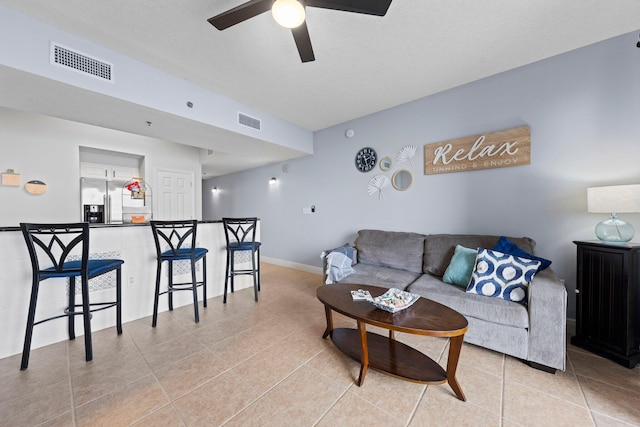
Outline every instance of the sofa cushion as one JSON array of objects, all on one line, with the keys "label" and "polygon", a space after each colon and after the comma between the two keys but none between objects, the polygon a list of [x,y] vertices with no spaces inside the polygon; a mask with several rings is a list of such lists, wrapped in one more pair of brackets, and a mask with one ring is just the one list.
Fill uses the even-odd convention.
[{"label": "sofa cushion", "polygon": [[483,248],[479,249],[471,279],[467,288],[467,292],[516,302],[526,302],[527,289],[534,276],[541,264],[539,260],[531,260]]},{"label": "sofa cushion", "polygon": [[465,289],[457,286],[446,284],[433,275],[424,274],[410,285],[407,290],[447,306],[464,315],[498,324],[520,328],[529,328],[529,320],[527,308],[523,305],[515,302],[494,298],[489,298],[480,295],[467,293]]},{"label": "sofa cushion", "polygon": [[[454,253],[456,245],[460,245],[469,248],[493,248],[501,236],[475,235],[435,234],[426,236],[424,244],[424,257],[423,272],[442,277],[447,268]],[[509,240],[527,252],[534,254],[535,240],[525,237],[520,238],[508,237]]]},{"label": "sofa cushion", "polygon": [[390,288],[394,287],[399,289],[404,290],[422,274],[385,267],[371,265],[367,264],[359,263],[353,266],[355,273],[345,277],[340,283],[364,284],[365,285],[378,286],[384,288]]},{"label": "sofa cushion", "polygon": [[442,279],[446,283],[461,286],[466,289],[471,279],[475,264],[478,251],[475,249],[467,248],[460,245],[457,245],[450,263],[445,272]]},{"label": "sofa cushion", "polygon": [[386,267],[417,273],[422,273],[422,263],[424,248],[424,242],[425,236],[421,234],[408,232],[398,232],[375,230],[360,230],[354,244],[358,253],[358,263],[366,264],[375,266]]}]

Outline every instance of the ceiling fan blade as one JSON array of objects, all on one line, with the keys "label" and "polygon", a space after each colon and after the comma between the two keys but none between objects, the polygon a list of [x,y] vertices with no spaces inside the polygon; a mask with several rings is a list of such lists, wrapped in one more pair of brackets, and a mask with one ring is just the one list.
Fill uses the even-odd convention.
[{"label": "ceiling fan blade", "polygon": [[252,0],[227,11],[208,19],[208,22],[214,26],[220,31],[237,24],[270,10],[274,0]]},{"label": "ceiling fan blade", "polygon": [[306,22],[304,22],[298,27],[292,29],[292,33],[302,62],[310,62],[315,60],[315,58],[310,39],[309,33],[307,27]]},{"label": "ceiling fan blade", "polygon": [[373,15],[380,16],[384,16],[390,6],[392,0],[306,0],[304,3],[309,7],[315,7],[350,12]]}]

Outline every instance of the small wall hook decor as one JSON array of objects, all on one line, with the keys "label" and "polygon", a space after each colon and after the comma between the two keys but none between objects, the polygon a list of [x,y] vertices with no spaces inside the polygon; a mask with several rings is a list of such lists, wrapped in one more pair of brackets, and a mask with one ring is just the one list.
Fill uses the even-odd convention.
[{"label": "small wall hook decor", "polygon": [[14,169],[7,169],[6,172],[1,173],[1,184],[4,186],[19,186],[21,181],[19,173],[16,173]]}]

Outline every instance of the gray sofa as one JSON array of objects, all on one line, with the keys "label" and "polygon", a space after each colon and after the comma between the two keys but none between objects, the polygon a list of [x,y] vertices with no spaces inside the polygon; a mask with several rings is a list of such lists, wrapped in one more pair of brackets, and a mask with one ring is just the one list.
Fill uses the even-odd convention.
[{"label": "gray sofa", "polygon": [[[458,244],[468,248],[493,248],[500,236],[474,235],[424,235],[416,233],[373,230],[359,230],[355,243],[356,263],[352,266],[355,272],[342,279],[340,283],[366,284],[389,288],[393,287],[415,293],[445,305],[461,313],[468,319],[469,328],[463,340],[467,342],[519,358],[536,368],[552,372],[558,369],[565,371],[567,293],[563,284],[550,268],[538,272],[529,286],[527,304],[520,303],[469,293],[462,287],[444,283],[442,278]],[[517,238],[507,238],[528,253],[534,254],[535,241],[527,237]]]}]

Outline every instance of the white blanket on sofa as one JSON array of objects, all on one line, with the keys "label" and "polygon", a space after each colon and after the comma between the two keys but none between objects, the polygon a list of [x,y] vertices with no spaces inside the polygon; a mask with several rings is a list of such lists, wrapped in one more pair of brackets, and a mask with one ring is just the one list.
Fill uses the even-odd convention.
[{"label": "white blanket on sofa", "polygon": [[355,270],[351,267],[352,263],[352,259],[342,252],[333,251],[326,255],[327,267],[326,273],[327,275],[326,284],[332,284],[355,272]]}]

